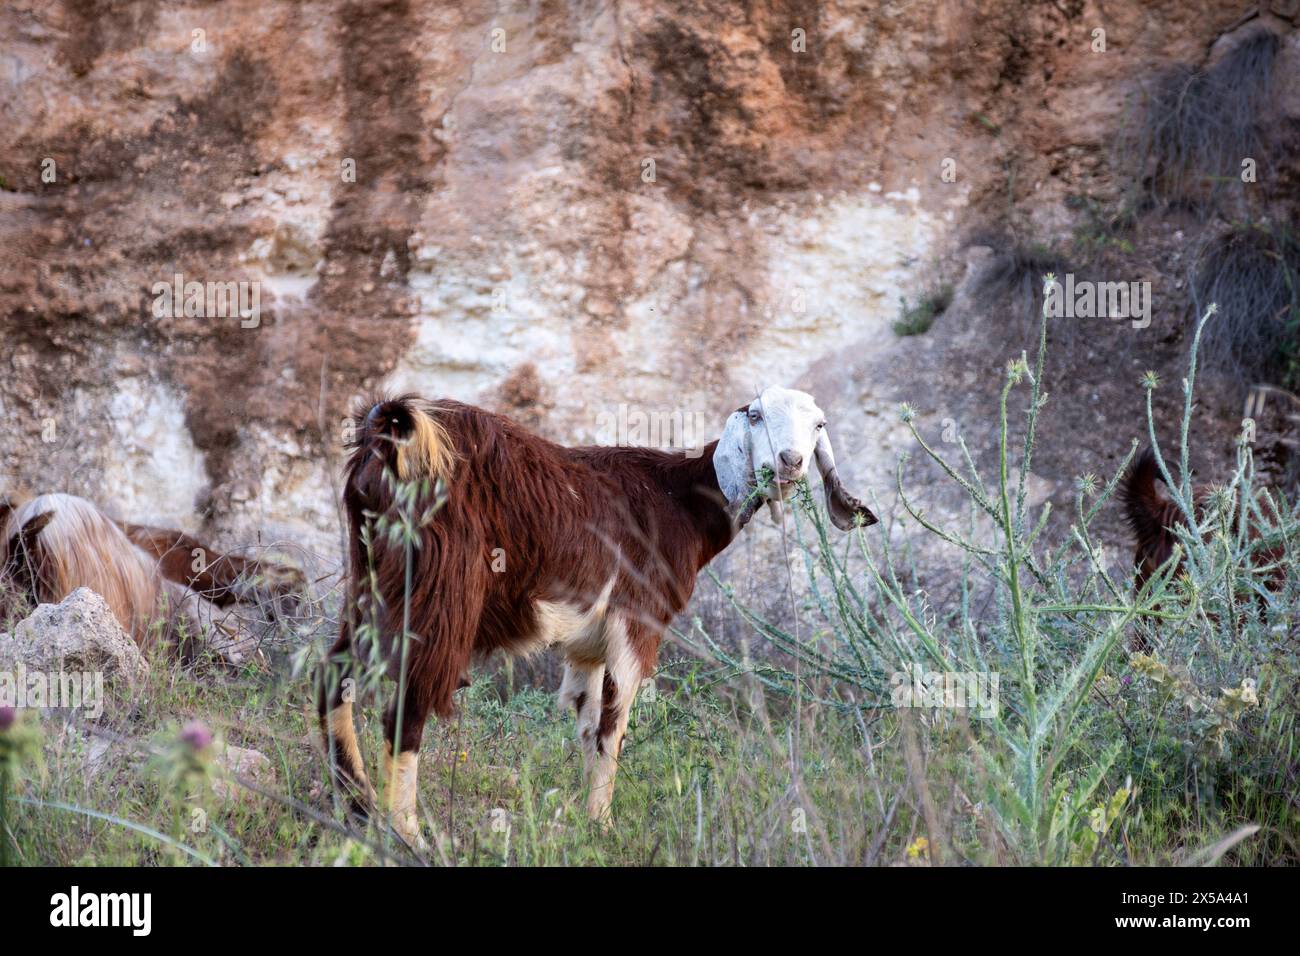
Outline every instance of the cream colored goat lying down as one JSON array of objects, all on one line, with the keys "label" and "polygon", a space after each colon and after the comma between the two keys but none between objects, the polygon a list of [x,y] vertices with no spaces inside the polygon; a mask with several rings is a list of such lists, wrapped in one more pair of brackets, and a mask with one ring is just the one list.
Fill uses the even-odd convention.
[{"label": "cream colored goat lying down", "polygon": [[189,657],[194,639],[206,634],[208,647],[230,663],[240,663],[255,649],[253,637],[231,621],[222,608],[239,599],[281,598],[303,587],[303,577],[296,569],[219,553],[182,532],[116,522],[87,499],[61,493],[40,495],[18,506],[0,499],[0,621],[9,621],[24,604],[57,603],[78,587],[87,587],[102,596],[122,626],[146,652],[160,640]]}]

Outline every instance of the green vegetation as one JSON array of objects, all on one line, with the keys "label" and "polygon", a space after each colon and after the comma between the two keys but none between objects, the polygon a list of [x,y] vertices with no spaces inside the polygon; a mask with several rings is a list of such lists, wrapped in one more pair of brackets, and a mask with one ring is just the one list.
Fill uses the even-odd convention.
[{"label": "green vegetation", "polygon": [[[1241,443],[1236,474],[1197,524],[1199,535],[1182,535],[1183,569],[1171,564],[1134,599],[1128,580],[1114,577],[1088,527],[1114,492],[1133,452],[1106,482],[1081,475],[1068,540],[1043,542],[1048,510],[1030,514],[1023,477],[1031,471],[1037,416],[1043,408],[1044,324],[1035,368],[1022,359],[1009,364],[998,412],[1001,438],[998,472],[986,480],[959,439],[960,461],[946,461],[913,429],[916,441],[970,499],[972,528],[984,523],[985,536],[939,526],[910,502],[901,462],[897,489],[906,515],[960,553],[963,569],[958,606],[936,606],[905,559],[891,548],[889,528],[872,543],[856,540],[860,572],[827,539],[818,511],[805,504],[809,541],[800,536],[813,586],[805,639],[750,615],[754,625],[794,663],[758,671],[768,689],[835,708],[873,709],[887,702],[885,677],[919,669],[938,675],[999,675],[1001,709],[987,721],[949,709],[911,718],[927,773],[908,780],[912,805],[923,820],[929,846],[949,859],[1045,864],[1180,862],[1233,850],[1241,863],[1295,862],[1300,847],[1300,795],[1294,775],[1300,654],[1293,639],[1296,578],[1274,593],[1263,584],[1283,561],[1264,563],[1259,556],[1264,547],[1293,547],[1297,516],[1253,486],[1249,445]],[[1028,384],[1021,448],[1013,452],[1007,399]],[[1183,424],[1181,474],[1188,474],[1186,448],[1196,367],[1192,363]],[[1186,507],[1191,489],[1174,483],[1174,496]],[[1139,631],[1152,651],[1128,651]],[[890,715],[906,731],[908,710]],[[715,646],[719,660],[738,665]]]},{"label": "green vegetation", "polygon": [[1136,212],[1130,204],[1123,204],[1116,210],[1109,209],[1094,198],[1081,195],[1066,196],[1066,207],[1080,214],[1074,230],[1072,252],[1086,264],[1111,251],[1127,255],[1135,252],[1130,236],[1136,221]]},{"label": "green vegetation", "polygon": [[970,113],[971,118],[979,125],[995,137],[1000,136],[1002,131],[1001,126],[996,123],[983,113],[979,112]]},{"label": "green vegetation", "polygon": [[900,337],[922,334],[928,331],[937,317],[945,311],[951,303],[954,291],[950,284],[943,284],[925,294],[915,305],[909,306],[906,298],[900,298],[900,316],[892,325],[893,331]]},{"label": "green vegetation", "polygon": [[1242,159],[1261,160],[1264,146],[1259,121],[1271,91],[1274,66],[1281,45],[1277,35],[1267,30],[1256,30],[1207,70],[1182,65],[1160,73],[1148,87],[1141,108],[1123,140],[1132,180],[1153,202],[1189,207],[1205,217],[1217,209],[1229,184],[1241,185]]}]

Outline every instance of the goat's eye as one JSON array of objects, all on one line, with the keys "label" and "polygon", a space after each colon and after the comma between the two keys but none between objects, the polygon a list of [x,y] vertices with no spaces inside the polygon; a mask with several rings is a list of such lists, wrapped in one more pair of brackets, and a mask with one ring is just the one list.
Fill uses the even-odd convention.
[{"label": "goat's eye", "polygon": [[825,428],[827,423],[823,421],[816,426],[818,430],[824,429]]},{"label": "goat's eye", "polygon": [[749,414],[749,419],[752,424],[758,424],[762,419],[761,412],[757,411],[751,411]]}]

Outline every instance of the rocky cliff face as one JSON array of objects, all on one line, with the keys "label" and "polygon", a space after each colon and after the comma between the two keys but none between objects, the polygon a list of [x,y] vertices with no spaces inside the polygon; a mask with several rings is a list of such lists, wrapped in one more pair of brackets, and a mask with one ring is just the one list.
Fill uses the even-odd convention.
[{"label": "rocky cliff face", "polygon": [[[0,10],[0,176],[0,297],[6,374],[0,378],[2,486],[87,494],[127,517],[210,529],[247,544],[255,528],[329,551],[337,539],[333,492],[345,409],[373,389],[407,389],[495,406],[564,441],[611,440],[610,422],[637,412],[700,424],[705,437],[760,385],[779,382],[811,389],[830,413],[846,475],[885,494],[895,452],[905,445],[894,405],[907,398],[939,420],[956,414],[1018,340],[974,298],[966,279],[972,231],[1013,211],[1047,241],[1069,236],[1077,221],[1067,198],[1117,194],[1111,149],[1136,84],[1165,63],[1205,64],[1236,31],[1266,27],[1282,37],[1278,76],[1296,77],[1300,45],[1286,1],[1240,22],[1254,5],[1160,0],[1139,5],[999,0],[890,2],[411,2],[17,2]],[[968,317],[923,346],[893,335],[899,302],[946,278],[959,286],[953,313]],[[1111,348],[1099,337],[1094,358],[1062,389],[1086,404]],[[1171,341],[1184,304],[1173,294],[1158,302],[1151,349]],[[202,308],[159,301],[176,278],[205,284]],[[244,315],[207,296],[209,282],[245,289]],[[1300,118],[1295,83],[1277,98],[1282,121]]]}]

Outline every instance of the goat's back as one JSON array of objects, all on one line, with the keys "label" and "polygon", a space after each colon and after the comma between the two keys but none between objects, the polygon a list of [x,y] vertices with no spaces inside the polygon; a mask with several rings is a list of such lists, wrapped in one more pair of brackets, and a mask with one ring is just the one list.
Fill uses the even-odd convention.
[{"label": "goat's back", "polygon": [[440,414],[463,460],[463,481],[452,480],[443,521],[476,521],[485,544],[504,549],[506,558],[519,564],[493,582],[495,595],[504,601],[565,600],[586,606],[616,576],[612,604],[661,623],[680,610],[691,590],[701,562],[701,526],[708,524],[718,550],[729,540],[730,526],[706,485],[700,487],[699,475],[714,476],[708,458],[696,462],[682,453],[643,448],[565,447],[534,435],[508,419],[468,406],[453,406]]}]

